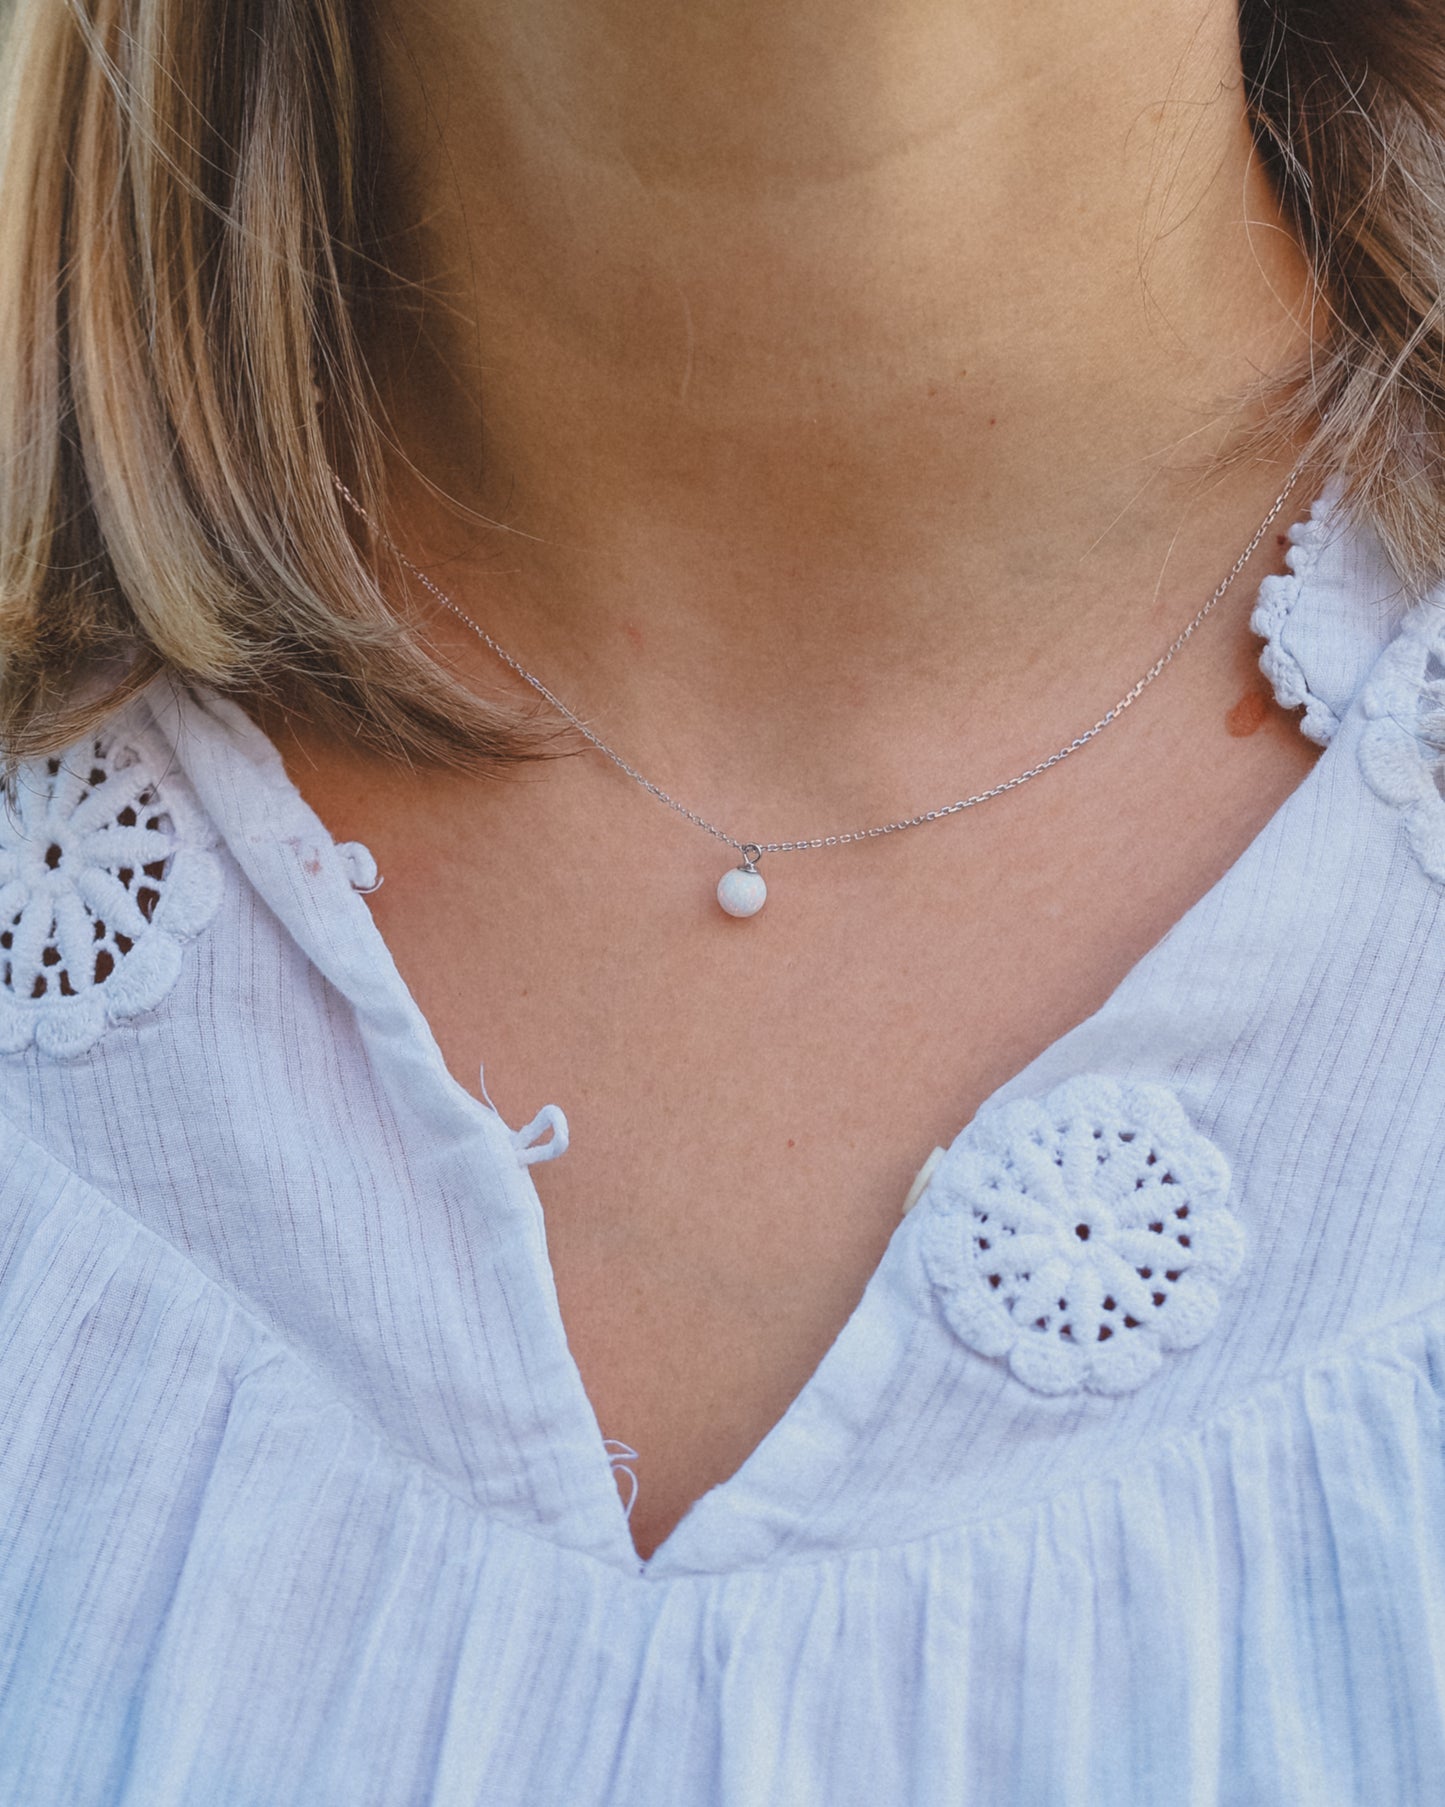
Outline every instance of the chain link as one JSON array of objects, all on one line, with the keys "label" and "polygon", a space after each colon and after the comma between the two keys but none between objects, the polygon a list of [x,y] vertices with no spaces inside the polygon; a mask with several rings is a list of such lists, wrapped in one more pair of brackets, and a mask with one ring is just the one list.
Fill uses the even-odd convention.
[{"label": "chain link", "polygon": [[750,863],[762,856],[843,846],[907,831],[952,816],[1018,787],[1061,762],[1102,732],[1154,681],[1232,586],[1279,515],[1303,471],[1304,460],[1300,460],[1251,540],[1202,608],[1155,663],[1114,706],[1092,726],[1034,766],[990,788],[923,813],[844,832],[802,839],[762,842],[742,840],[698,814],[641,773],[502,646],[421,569],[412,562],[378,526],[338,475],[332,477],[339,494],[431,596],[482,640],[494,655],[627,777],[673,812],[739,853]]}]

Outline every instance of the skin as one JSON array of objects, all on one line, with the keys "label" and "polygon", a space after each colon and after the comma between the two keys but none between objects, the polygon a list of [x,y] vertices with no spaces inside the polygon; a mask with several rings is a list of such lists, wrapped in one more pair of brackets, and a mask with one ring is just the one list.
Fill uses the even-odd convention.
[{"label": "skin", "polygon": [[[1229,568],[1279,490],[1292,459],[1209,472],[1241,418],[1232,398],[1308,344],[1307,274],[1248,145],[1231,6],[1202,0],[866,0],[714,0],[663,10],[630,0],[381,0],[388,180],[428,302],[373,350],[397,417],[396,522],[411,555],[644,771],[712,818],[757,839],[826,832],[926,809],[1024,770],[1094,722],[1148,669]],[[1128,713],[1062,766],[958,819],[863,847],[765,861],[771,902],[748,924],[722,918],[710,895],[730,856],[588,754],[496,780],[388,768],[294,723],[270,722],[302,790],[335,834],[368,843],[387,878],[369,902],[455,1076],[474,1092],[479,1061],[509,1122],[556,1100],[573,1126],[569,1154],[535,1171],[567,1334],[602,1431],[640,1450],[633,1538],[649,1554],[698,1495],[733,1472],[792,1401],[842,1326],[883,1253],[914,1171],[997,1087],[1087,1014],[1228,868],[1303,779],[1317,754],[1261,680],[1247,611],[1282,544],[1271,532],[1240,583]],[[526,699],[479,642],[438,612],[436,642],[483,695]]]}]

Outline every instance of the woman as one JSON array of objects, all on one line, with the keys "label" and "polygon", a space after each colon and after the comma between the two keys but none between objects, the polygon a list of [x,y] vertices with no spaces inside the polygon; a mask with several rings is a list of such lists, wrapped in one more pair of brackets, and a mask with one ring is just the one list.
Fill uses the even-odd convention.
[{"label": "woman", "polygon": [[0,1800],[33,1803],[1017,1803],[1426,1801],[1445,1755],[1441,1690],[1445,799],[1436,783],[1445,561],[1445,53],[1430,0],[1110,0],[650,8],[608,1],[20,0],[9,27],[3,291],[3,732],[15,771],[1,843]]}]

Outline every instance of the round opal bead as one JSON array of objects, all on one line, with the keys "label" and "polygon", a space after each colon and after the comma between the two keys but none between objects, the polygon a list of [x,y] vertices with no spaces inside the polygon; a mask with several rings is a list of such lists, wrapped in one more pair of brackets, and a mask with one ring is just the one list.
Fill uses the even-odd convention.
[{"label": "round opal bead", "polygon": [[767,885],[761,874],[742,865],[724,873],[717,886],[717,898],[722,909],[731,916],[739,918],[751,917],[761,910],[767,898]]}]

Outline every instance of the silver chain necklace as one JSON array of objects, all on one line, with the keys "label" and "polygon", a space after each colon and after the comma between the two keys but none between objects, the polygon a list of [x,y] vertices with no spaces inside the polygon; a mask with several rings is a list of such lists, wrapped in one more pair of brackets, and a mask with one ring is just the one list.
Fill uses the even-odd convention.
[{"label": "silver chain necklace", "polygon": [[430,595],[481,639],[494,655],[540,696],[593,747],[636,784],[669,809],[741,855],[741,863],[725,872],[717,885],[717,902],[730,917],[745,918],[758,914],[767,899],[767,885],[757,866],[764,856],[844,846],[909,830],[950,817],[1006,792],[1041,774],[1086,744],[1128,708],[1167,665],[1231,587],[1278,516],[1303,471],[1301,459],[1250,541],[1208,600],[1157,661],[1108,712],[1084,732],[1034,766],[990,788],[923,813],[854,830],[800,839],[758,842],[740,839],[686,806],[641,773],[505,649],[444,590],[408,558],[380,528],[338,476],[332,478],[341,497]]}]

